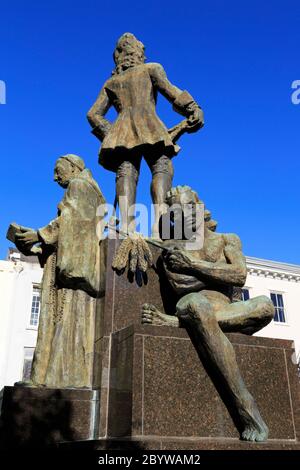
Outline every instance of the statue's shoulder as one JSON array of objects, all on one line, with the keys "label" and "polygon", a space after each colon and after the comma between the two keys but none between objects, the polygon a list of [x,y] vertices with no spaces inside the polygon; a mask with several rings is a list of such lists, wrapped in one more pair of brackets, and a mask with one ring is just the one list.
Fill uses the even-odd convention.
[{"label": "statue's shoulder", "polygon": [[72,189],[79,188],[85,186],[91,185],[94,181],[91,173],[90,170],[86,169],[84,169],[84,170],[72,179],[69,184],[68,189]]},{"label": "statue's shoulder", "polygon": [[242,245],[240,237],[237,234],[233,233],[225,233],[227,234],[222,234],[223,240],[224,238],[225,245],[229,245],[233,247],[237,248],[241,250],[242,249]]},{"label": "statue's shoulder", "polygon": [[112,76],[108,78],[105,82],[103,86],[103,88],[109,88],[116,80],[117,75],[112,75]]},{"label": "statue's shoulder", "polygon": [[84,193],[86,190],[86,182],[81,178],[77,176],[75,178],[71,178],[73,179],[69,182],[69,184],[65,193],[65,197],[75,197],[80,193]]},{"label": "statue's shoulder", "polygon": [[145,64],[150,75],[155,75],[165,73],[163,66],[161,64],[153,62],[151,62]]}]

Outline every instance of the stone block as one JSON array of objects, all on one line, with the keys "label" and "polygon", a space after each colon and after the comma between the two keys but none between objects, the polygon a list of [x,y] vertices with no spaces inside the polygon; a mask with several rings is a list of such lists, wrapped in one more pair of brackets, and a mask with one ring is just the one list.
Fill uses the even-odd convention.
[{"label": "stone block", "polygon": [[[200,360],[185,330],[167,327],[141,326],[133,325],[112,334],[112,341],[107,434],[109,438],[126,439],[154,439],[170,442],[175,438],[177,445],[188,440],[211,439],[238,439],[239,435],[228,411]],[[298,443],[299,427],[299,384],[297,380],[296,369],[291,360],[293,350],[291,341],[246,336],[232,333],[227,335],[234,347],[241,372],[247,387],[255,398],[263,416],[269,427],[269,442],[280,442],[290,444]]]},{"label": "stone block", "polygon": [[112,332],[114,332],[133,324],[139,325],[141,322],[141,306],[145,303],[153,303],[162,311],[169,313],[175,313],[175,308],[176,300],[167,283],[164,277],[160,264],[159,256],[161,252],[160,248],[151,247],[155,268],[149,269],[143,279],[133,279],[126,273],[120,276],[113,271],[111,267],[114,255],[120,243],[120,240],[108,240],[105,305],[104,310],[104,335],[108,335]]},{"label": "stone block", "polygon": [[97,415],[96,409],[99,405],[99,391],[94,390],[56,389],[21,387],[3,387],[2,398],[0,433],[1,437],[0,444],[2,449],[29,447],[39,448],[55,446],[59,442],[89,439],[94,438],[94,420]]}]

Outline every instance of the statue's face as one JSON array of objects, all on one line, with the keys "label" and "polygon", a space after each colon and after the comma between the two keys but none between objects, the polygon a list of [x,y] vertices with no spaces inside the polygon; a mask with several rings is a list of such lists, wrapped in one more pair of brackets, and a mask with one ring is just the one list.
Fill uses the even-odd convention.
[{"label": "statue's face", "polygon": [[139,58],[135,52],[135,51],[132,52],[124,54],[124,56],[122,59],[122,64],[123,70],[125,70],[131,67],[133,67],[140,64],[141,62],[139,59]]},{"label": "statue's face", "polygon": [[[167,202],[170,207],[173,205],[181,207],[187,229],[192,229],[193,232],[196,232],[199,227],[198,227],[201,223],[200,219],[196,217],[197,212],[196,212],[199,208],[199,203],[195,196],[194,192],[188,190],[183,192],[178,192],[171,197]],[[178,216],[181,217],[181,216],[178,212]]]},{"label": "statue's face", "polygon": [[59,159],[56,163],[56,165],[54,171],[54,181],[56,181],[61,187],[66,188],[67,188],[69,183],[72,178],[73,174],[73,167],[69,161],[63,159]]},{"label": "statue's face", "polygon": [[120,55],[117,62],[118,64],[122,64],[122,69],[125,70],[131,67],[133,67],[142,63],[144,63],[143,62],[137,53],[137,51],[133,48],[129,48],[127,47]]}]

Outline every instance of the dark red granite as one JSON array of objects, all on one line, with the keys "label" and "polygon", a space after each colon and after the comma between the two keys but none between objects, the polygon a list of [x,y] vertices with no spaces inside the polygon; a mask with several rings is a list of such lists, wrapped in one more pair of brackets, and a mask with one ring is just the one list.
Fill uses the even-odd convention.
[{"label": "dark red granite", "polygon": [[[186,440],[199,438],[238,439],[239,436],[228,411],[216,390],[209,376],[203,367],[185,331],[169,327],[131,326],[113,334],[111,363],[112,379],[110,385],[110,402],[108,420],[108,436],[122,438],[126,437],[167,439],[169,443],[174,437]],[[255,398],[270,429],[269,439],[292,444],[295,443],[295,414],[297,414],[297,396],[299,385],[296,379],[295,369],[287,366],[285,354],[289,350],[292,354],[292,342],[256,337],[252,345],[249,337],[239,334],[228,335],[234,346],[241,371],[247,386]]]},{"label": "dark red granite", "polygon": [[[101,387],[101,393],[88,390],[58,390],[5,387],[1,422],[5,424],[6,441],[13,437],[15,446],[48,446],[60,444],[61,448],[125,449],[228,449],[299,449],[300,424],[299,393],[299,382],[296,372],[296,367],[292,362],[292,341],[247,336],[239,334],[227,334],[235,349],[239,365],[247,386],[255,398],[270,429],[270,439],[265,443],[256,444],[241,442],[230,415],[202,364],[185,330],[176,328],[145,326],[141,325],[141,307],[144,302],[152,303],[168,313],[173,313],[175,300],[161,277],[159,264],[148,272],[148,277],[141,286],[134,280],[128,281],[126,275],[117,276],[110,267],[118,241],[108,240],[106,293],[104,301],[99,302],[96,333],[94,375],[95,389]],[[161,251],[153,250],[155,261]]]},{"label": "dark red granite", "polygon": [[151,450],[176,451],[179,450],[202,451],[211,450],[245,450],[264,451],[277,450],[288,451],[293,450],[300,451],[300,443],[289,441],[268,441],[264,443],[250,443],[241,441],[237,439],[224,439],[220,438],[216,439],[207,438],[197,439],[176,439],[146,438],[133,438],[124,439],[103,439],[59,444],[59,448],[63,450],[95,450],[99,451],[110,450],[132,451]]},{"label": "dark red granite", "polygon": [[41,448],[53,446],[62,441],[74,441],[94,438],[94,424],[95,410],[99,401],[99,391],[87,390],[72,390],[20,387],[4,387],[2,401],[0,432],[0,448],[5,449],[23,447]]},{"label": "dark red granite", "polygon": [[[120,244],[120,240],[108,240],[106,284],[105,309],[105,323],[104,334],[106,335],[119,330],[132,324],[140,325],[141,307],[144,303],[152,303],[162,310],[171,313],[175,312],[173,306],[175,300],[167,284],[164,280],[158,259],[161,252],[158,248],[151,247],[154,259],[155,269],[148,270],[146,277],[141,284],[135,279],[129,279],[127,272],[120,276],[115,273],[111,267],[112,261],[116,248]],[[159,277],[158,272],[162,274]]]}]

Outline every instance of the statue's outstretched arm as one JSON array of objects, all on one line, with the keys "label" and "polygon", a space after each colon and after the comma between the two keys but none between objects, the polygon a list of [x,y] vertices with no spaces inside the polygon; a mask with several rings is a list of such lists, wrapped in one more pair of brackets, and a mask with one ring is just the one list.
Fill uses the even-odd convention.
[{"label": "statue's outstretched arm", "polygon": [[51,245],[56,246],[58,240],[59,230],[59,224],[60,216],[58,216],[58,217],[50,222],[47,226],[43,227],[38,230],[38,234],[40,241],[47,245]]},{"label": "statue's outstretched arm", "polygon": [[[43,257],[43,245],[49,245],[56,246],[58,238],[59,218],[58,216],[57,218],[50,222],[47,226],[40,229],[36,230],[21,226],[18,227],[15,223],[11,224],[8,234],[10,240],[14,242],[19,251],[26,256],[33,255],[38,255],[42,268],[44,264]],[[17,229],[19,230],[13,235],[13,230]],[[12,236],[15,238],[12,240]]]},{"label": "statue's outstretched arm", "polygon": [[104,118],[105,115],[108,111],[111,106],[111,103],[108,96],[106,89],[104,85],[98,96],[96,101],[88,112],[87,117],[88,120],[93,129],[92,132],[102,142],[105,136],[111,128],[111,124],[108,120]]}]

